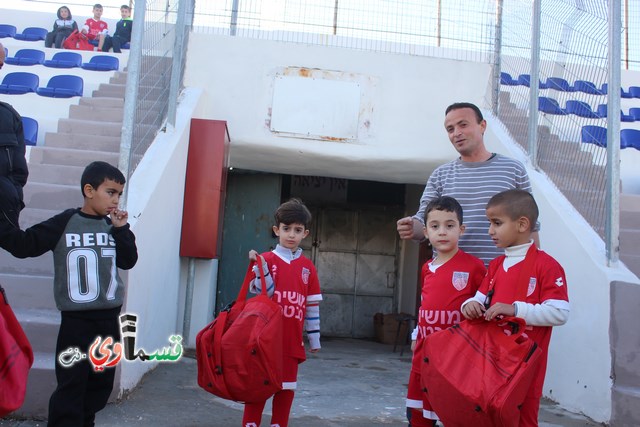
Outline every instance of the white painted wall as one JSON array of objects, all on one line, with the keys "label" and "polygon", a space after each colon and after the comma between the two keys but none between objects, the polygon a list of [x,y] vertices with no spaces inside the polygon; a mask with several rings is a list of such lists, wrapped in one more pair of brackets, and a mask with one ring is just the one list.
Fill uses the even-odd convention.
[{"label": "white painted wall", "polygon": [[[185,75],[185,85],[203,87],[205,91],[204,114],[209,117],[227,121],[231,137],[230,160],[233,167],[292,174],[315,175],[405,183],[424,183],[433,168],[456,155],[445,134],[443,125],[445,107],[455,101],[467,101],[483,104],[490,68],[485,64],[394,54],[380,54],[362,51],[192,33],[190,37]],[[370,122],[366,130],[361,128],[356,141],[341,142],[281,136],[269,130],[273,95],[274,79],[287,67],[303,67],[333,72],[333,78],[362,82],[361,115],[368,115]],[[317,101],[307,97],[309,105]]]},{"label": "white painted wall", "polygon": [[[169,336],[177,334],[182,336],[182,319],[179,315],[184,304],[182,288],[185,282],[181,276],[184,260],[179,257],[179,251],[187,153],[191,117],[197,114],[201,91],[197,89],[185,89],[178,110],[175,128],[159,134],[136,169],[126,190],[130,224],[136,236],[139,258],[137,265],[128,272],[126,301],[122,312],[138,314],[136,347],[152,352],[170,345]],[[147,371],[153,367],[155,363],[135,361],[121,364],[120,391],[133,388]]]}]

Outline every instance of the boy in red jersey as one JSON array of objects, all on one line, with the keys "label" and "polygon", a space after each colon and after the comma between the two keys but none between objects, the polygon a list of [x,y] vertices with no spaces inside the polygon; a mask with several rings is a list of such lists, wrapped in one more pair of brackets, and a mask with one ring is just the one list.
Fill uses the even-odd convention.
[{"label": "boy in red jersey", "polygon": [[[531,237],[532,229],[538,218],[538,208],[532,194],[521,190],[509,190],[497,194],[490,199],[486,208],[486,214],[490,222],[489,234],[498,248],[505,248],[505,256],[496,258],[489,264],[488,273],[476,295],[462,305],[462,313],[468,319],[483,317],[489,321],[499,316],[516,316],[524,319],[527,325],[526,335],[537,343],[544,353],[535,378],[521,409],[519,427],[538,426],[538,413],[546,369],[548,348],[553,327],[566,323],[570,309],[564,270],[556,260],[544,252],[536,248]],[[516,301],[517,290],[514,285],[518,283],[519,274],[525,257],[536,257],[528,283],[527,295],[524,301]]]},{"label": "boy in red jersey", "polygon": [[414,352],[407,395],[407,416],[411,427],[430,427],[436,425],[437,416],[431,407],[425,394],[422,390],[420,369],[422,362],[422,349],[425,337],[430,334],[458,323],[461,319],[460,304],[475,294],[484,277],[486,270],[482,261],[458,248],[458,241],[464,231],[462,207],[453,197],[441,196],[430,201],[425,209],[424,234],[434,249],[434,257],[422,266],[422,279],[421,304],[419,311],[418,325],[413,334],[412,348]]},{"label": "boy in red jersey", "polygon": [[[299,199],[292,199],[282,204],[276,211],[273,231],[280,241],[273,251],[262,253],[265,261],[260,269],[254,265],[255,280],[251,283],[250,290],[254,293],[261,293],[260,275],[264,274],[269,296],[282,306],[283,314],[283,390],[273,395],[271,427],[287,427],[297,382],[298,364],[303,362],[306,358],[303,340],[303,329],[306,331],[310,347],[310,352],[314,353],[320,350],[320,334],[319,303],[322,299],[317,272],[311,261],[302,254],[302,250],[299,246],[301,242],[309,233],[308,225],[311,221],[311,214],[305,205]],[[259,427],[263,410],[266,402],[245,404],[243,427]],[[258,254],[252,249],[249,253],[249,258],[255,262]]]},{"label": "boy in red jersey", "polygon": [[101,4],[95,4],[93,7],[93,18],[88,18],[81,30],[81,33],[85,35],[90,40],[98,40],[97,50],[102,51],[103,46],[108,30],[108,24],[104,21],[101,18],[103,12],[103,8]]}]

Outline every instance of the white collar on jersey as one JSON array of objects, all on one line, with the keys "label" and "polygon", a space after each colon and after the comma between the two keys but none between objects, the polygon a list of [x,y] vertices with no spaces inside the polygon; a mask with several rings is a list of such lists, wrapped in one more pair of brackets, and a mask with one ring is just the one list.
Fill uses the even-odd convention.
[{"label": "white collar on jersey", "polygon": [[508,271],[510,267],[522,261],[525,257],[529,248],[533,243],[533,239],[527,243],[521,245],[510,247],[505,248],[505,255],[506,257],[503,264],[504,271]]},{"label": "white collar on jersey", "polygon": [[302,254],[303,250],[298,247],[296,251],[292,251],[278,244],[277,245],[273,252],[284,261],[288,263],[299,258]]}]

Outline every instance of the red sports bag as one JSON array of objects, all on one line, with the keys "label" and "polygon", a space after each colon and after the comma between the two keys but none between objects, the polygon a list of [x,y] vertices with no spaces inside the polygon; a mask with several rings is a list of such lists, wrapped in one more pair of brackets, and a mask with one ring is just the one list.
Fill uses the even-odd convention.
[{"label": "red sports bag", "polygon": [[524,401],[530,386],[537,372],[538,364],[542,352],[534,341],[523,335],[525,324],[523,319],[507,318],[500,321],[487,322],[483,319],[467,320],[426,337],[423,349],[424,362],[421,371],[421,379],[431,405],[443,424],[448,427],[517,427],[520,419],[519,407]]},{"label": "red sports bag", "polygon": [[86,50],[93,51],[94,47],[88,40],[86,36],[77,30],[75,30],[63,41],[63,48],[67,49],[78,50]]},{"label": "red sports bag", "polygon": [[[500,320],[488,321],[483,319],[467,320],[426,337],[423,348],[423,363],[421,369],[421,381],[433,409],[446,427],[519,427],[520,408],[537,373],[542,352],[535,342],[523,334],[526,326],[524,319],[513,317],[506,317]],[[533,244],[526,256],[517,282],[518,290],[517,301],[524,301],[530,275],[535,264],[537,250]],[[493,279],[488,294],[489,301],[493,293]],[[498,262],[498,268],[503,264]]]},{"label": "red sports bag", "polygon": [[[198,333],[196,340],[196,355],[198,370],[198,385],[207,391],[221,398],[248,403],[263,402],[282,389],[282,372],[283,352],[282,329],[283,325],[282,308],[268,297],[264,277],[261,277],[262,289],[260,294],[246,301],[249,284],[253,276],[250,264],[236,301],[228,308],[222,311],[215,320]],[[260,266],[264,258],[259,257]]]},{"label": "red sports bag", "polygon": [[17,409],[22,405],[25,397],[28,374],[29,370],[33,363],[33,354],[31,346],[28,340],[8,303],[4,289],[0,285],[0,406],[0,418]]}]

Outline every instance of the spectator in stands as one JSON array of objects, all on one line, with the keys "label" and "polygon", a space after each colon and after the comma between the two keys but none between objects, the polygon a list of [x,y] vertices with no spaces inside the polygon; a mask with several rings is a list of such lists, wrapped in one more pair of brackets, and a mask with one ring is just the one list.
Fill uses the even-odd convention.
[{"label": "spectator in stands", "polygon": [[[4,102],[0,102],[0,192],[3,196],[0,200],[0,215],[17,226],[20,209],[24,208],[23,197],[23,188],[27,181],[28,173],[27,162],[25,156],[26,148],[24,138],[22,119],[12,106]],[[4,46],[0,42],[0,70],[2,67],[6,56]]]},{"label": "spectator in stands", "polygon": [[70,10],[67,6],[61,6],[57,12],[57,18],[54,22],[53,31],[48,33],[45,39],[45,47],[51,48],[53,46],[58,49],[62,48],[63,42],[74,30],[78,30],[78,26],[76,22],[72,17]]},{"label": "spectator in stands", "polygon": [[89,40],[98,40],[97,50],[101,51],[104,44],[105,37],[108,33],[108,24],[104,21],[100,19],[103,13],[103,7],[100,3],[93,6],[93,18],[88,18],[82,28],[81,32],[86,35]]},{"label": "spectator in stands", "polygon": [[113,36],[106,35],[102,50],[107,53],[112,47],[114,53],[121,53],[121,46],[126,43],[130,42],[131,38],[133,21],[131,17],[131,8],[127,5],[122,5],[120,8],[121,16],[121,20],[117,22],[115,31]]}]

